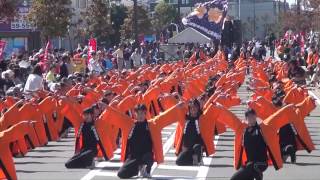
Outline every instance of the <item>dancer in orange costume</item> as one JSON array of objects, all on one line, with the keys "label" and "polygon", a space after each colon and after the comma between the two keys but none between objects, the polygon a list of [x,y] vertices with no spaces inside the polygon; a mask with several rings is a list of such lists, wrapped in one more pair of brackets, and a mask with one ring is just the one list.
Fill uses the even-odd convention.
[{"label": "dancer in orange costume", "polygon": [[150,176],[151,167],[154,160],[158,163],[162,163],[164,158],[163,153],[161,135],[161,130],[165,127],[177,121],[182,121],[184,117],[185,112],[184,111],[183,104],[179,104],[169,109],[163,113],[147,121],[146,118],[146,113],[147,109],[145,105],[136,105],[135,112],[136,120],[134,120],[122,113],[111,107],[108,107],[101,116],[104,121],[108,121],[109,123],[121,128],[122,134],[122,139],[121,160],[125,161],[123,166],[119,169],[118,176],[121,178],[129,178],[138,175],[139,169],[142,176],[146,177]]},{"label": "dancer in orange costume", "polygon": [[[23,116],[19,116],[19,105],[20,107],[23,101],[20,101],[16,103],[3,114],[0,120],[0,131],[6,130],[8,128],[22,121]],[[13,153],[19,155],[25,155],[28,151],[28,147],[24,138],[19,138],[15,143],[13,140],[13,145],[14,145],[12,149]],[[39,142],[37,141],[36,145],[35,143],[34,145],[38,147],[39,146]]]},{"label": "dancer in orange costume", "polygon": [[[97,130],[95,127],[95,122],[94,111],[93,107],[90,108],[86,109],[83,113],[83,117],[84,121],[81,125],[79,129],[78,133],[76,137],[76,146],[78,146],[79,152],[76,152],[74,156],[69,160],[65,163],[66,168],[84,168],[93,167],[94,165],[94,158],[97,156],[99,147],[103,154],[103,155],[106,159],[106,160],[112,157],[113,153],[111,150],[112,155],[111,153],[107,155],[100,138],[99,137]],[[112,148],[111,143],[108,148]],[[104,128],[102,127],[100,126],[100,128]],[[106,139],[106,137],[103,138]],[[81,140],[81,145],[80,143]]]},{"label": "dancer in orange costume", "polygon": [[0,132],[0,163],[1,167],[0,172],[0,179],[18,180],[17,179],[14,163],[10,150],[10,143],[14,142],[21,139],[25,139],[26,134],[31,144],[34,145],[38,143],[36,135],[33,128],[33,123],[31,122],[23,121],[16,124],[5,130],[1,131]]},{"label": "dancer in orange costume", "polygon": [[42,115],[38,108],[37,109],[37,105],[33,105],[30,103],[25,103],[19,110],[19,114],[22,120],[26,120],[24,121],[30,120],[35,122],[34,125],[35,126],[34,128],[37,134],[38,139],[41,146],[47,145],[48,141],[47,137],[43,120]]},{"label": "dancer in orange costume", "polygon": [[57,102],[53,97],[49,96],[41,101],[38,106],[42,114],[44,114],[45,122],[46,128],[47,126],[48,131],[47,136],[48,134],[48,139],[51,141],[56,141],[59,139],[58,130],[54,121],[53,116],[54,111],[56,110]]},{"label": "dancer in orange costume", "polygon": [[176,153],[178,156],[176,162],[178,166],[194,165],[198,165],[202,163],[202,159],[203,151],[204,150],[208,156],[212,155],[215,151],[214,145],[213,143],[215,134],[215,122],[218,115],[211,104],[202,114],[199,100],[194,99],[189,102],[188,111],[185,117],[185,121],[179,121],[177,128],[176,135],[177,141],[175,147]]},{"label": "dancer in orange costume", "polygon": [[241,179],[244,175],[249,173],[250,175],[243,179],[247,179],[256,178],[261,179],[263,171],[267,168],[268,158],[272,162],[276,170],[281,169],[283,164],[280,150],[279,139],[277,132],[280,128],[289,122],[296,117],[295,111],[295,107],[292,105],[288,105],[264,120],[262,124],[258,125],[256,121],[256,115],[254,110],[250,110],[246,112],[247,123],[242,122],[232,113],[221,106],[219,107],[220,111],[220,114],[224,114],[218,119],[222,122],[235,131],[234,160],[234,165],[237,170],[240,170],[230,179]]}]

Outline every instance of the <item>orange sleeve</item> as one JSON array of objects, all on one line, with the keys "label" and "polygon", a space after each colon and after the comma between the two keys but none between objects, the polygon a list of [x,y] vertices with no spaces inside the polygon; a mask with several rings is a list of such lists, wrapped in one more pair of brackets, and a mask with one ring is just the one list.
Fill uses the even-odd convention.
[{"label": "orange sleeve", "polygon": [[[0,135],[2,143],[6,142],[7,143],[13,142],[20,139],[24,137],[24,135],[29,135],[30,139],[33,143],[34,145],[37,144],[37,137],[34,131],[32,123],[31,123],[27,121],[22,121],[18,123],[5,130],[0,132]],[[1,136],[2,134],[2,138]]]},{"label": "orange sleeve", "polygon": [[137,100],[135,96],[133,95],[132,95],[125,97],[118,105],[118,107],[119,111],[123,112],[127,112],[129,110],[134,108],[137,104]]},{"label": "orange sleeve", "polygon": [[122,129],[123,131],[127,132],[130,130],[134,123],[132,119],[123,113],[120,112],[114,108],[109,106],[100,116],[99,119],[101,119],[104,121],[106,121],[115,126]]},{"label": "orange sleeve", "polygon": [[216,121],[219,116],[220,110],[216,105],[215,107],[212,103],[204,110],[203,115],[207,118],[205,119],[209,119],[211,123],[211,121]]},{"label": "orange sleeve", "polygon": [[229,97],[228,97],[225,103],[226,103],[225,106],[225,107],[229,108],[235,106],[240,105],[241,101],[241,99],[239,97],[235,96],[231,96]]},{"label": "orange sleeve", "polygon": [[242,125],[242,123],[239,118],[230,111],[223,107],[218,108],[220,109],[218,120],[220,122],[224,124],[229,127],[235,131],[237,131]]},{"label": "orange sleeve", "polygon": [[264,119],[265,119],[271,115],[271,114],[275,113],[278,109],[269,101],[262,97],[258,97],[257,99],[257,103],[260,104],[260,110],[262,114],[263,112],[264,116],[265,117],[260,117]]},{"label": "orange sleeve", "polygon": [[144,102],[148,104],[153,100],[157,99],[160,93],[161,93],[161,89],[158,87],[153,87],[155,88],[148,89],[147,92],[144,93],[143,98]]},{"label": "orange sleeve", "polygon": [[223,85],[227,80],[226,75],[224,75],[216,82],[215,86],[218,87]]},{"label": "orange sleeve", "polygon": [[295,107],[292,105],[287,105],[276,112],[263,121],[262,125],[264,126],[268,126],[277,131],[278,130],[285,125],[289,123],[290,123],[290,121],[296,118]]},{"label": "orange sleeve", "polygon": [[314,100],[309,96],[304,100],[304,101],[296,105],[296,106],[299,110],[300,111],[302,116],[305,117],[313,110],[316,108],[316,105]]},{"label": "orange sleeve", "polygon": [[183,121],[185,117],[187,108],[181,108],[177,106],[179,105],[176,105],[172,107],[159,115],[150,120],[149,123],[151,123],[155,125],[160,129],[162,129],[167,126],[175,122],[179,121]]},{"label": "orange sleeve", "polygon": [[297,91],[297,88],[293,88],[289,90],[283,100],[283,102],[287,103],[288,104],[292,103],[293,102],[294,102],[295,97],[294,96],[294,92]]},{"label": "orange sleeve", "polygon": [[178,103],[178,101],[174,96],[170,95],[168,96],[167,96],[160,98],[160,102],[163,109],[166,110],[172,107]]},{"label": "orange sleeve", "polygon": [[214,100],[218,97],[219,93],[216,93],[212,95],[207,101],[204,106],[204,108],[205,110],[208,106],[209,108],[209,106],[213,101],[214,103]]}]

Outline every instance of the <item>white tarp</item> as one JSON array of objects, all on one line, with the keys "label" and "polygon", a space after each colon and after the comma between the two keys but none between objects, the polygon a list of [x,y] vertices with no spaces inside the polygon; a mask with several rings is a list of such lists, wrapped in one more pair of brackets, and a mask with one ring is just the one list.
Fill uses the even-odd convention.
[{"label": "white tarp", "polygon": [[190,27],[189,27],[173,37],[168,40],[168,43],[174,44],[172,43],[180,44],[191,43],[195,43],[204,44],[212,42],[210,38],[206,36],[194,29]]}]

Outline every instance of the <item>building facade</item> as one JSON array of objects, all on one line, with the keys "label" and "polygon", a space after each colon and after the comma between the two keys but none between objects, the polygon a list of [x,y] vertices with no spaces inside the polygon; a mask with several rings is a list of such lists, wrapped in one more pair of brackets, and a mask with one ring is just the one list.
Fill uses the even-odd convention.
[{"label": "building facade", "polygon": [[14,18],[13,20],[0,20],[0,39],[6,41],[6,46],[4,54],[4,57],[9,58],[13,53],[18,54],[24,52],[29,51],[40,48],[40,33],[26,21],[26,17],[29,12],[29,10],[31,6],[31,0],[25,0],[17,7],[19,16]]},{"label": "building facade", "polygon": [[[277,0],[228,0],[229,3],[228,14],[231,20],[236,19],[240,19],[242,23],[242,27],[243,35],[244,39],[250,39],[254,37],[258,38],[262,38],[270,31],[272,31],[272,29],[277,22],[278,18],[279,12],[284,10],[286,7],[288,10],[289,6],[288,3],[284,3],[283,1]],[[197,3],[205,2],[205,0],[168,0],[164,0],[168,3],[173,5],[178,8],[180,6],[180,12],[182,17],[188,15],[194,8]],[[178,1],[180,1],[180,5],[178,5]]]},{"label": "building facade", "polygon": [[243,39],[250,39],[254,37],[261,39],[263,39],[269,32],[274,31],[274,28],[277,28],[277,25],[279,17],[279,12],[283,11],[289,8],[289,4],[278,0],[229,0],[229,4],[228,15],[233,19],[240,19],[242,24]]}]

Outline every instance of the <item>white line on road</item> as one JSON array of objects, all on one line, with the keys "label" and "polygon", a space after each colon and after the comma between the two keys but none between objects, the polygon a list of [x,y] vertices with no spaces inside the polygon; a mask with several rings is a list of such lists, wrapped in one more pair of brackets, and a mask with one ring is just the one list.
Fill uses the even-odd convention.
[{"label": "white line on road", "polygon": [[198,171],[198,168],[197,168],[193,166],[185,166],[169,165],[161,165],[163,164],[160,165],[156,168],[160,169],[169,170],[175,170],[190,171]]},{"label": "white line on road", "polygon": [[[118,163],[106,161],[107,162],[101,162],[96,165],[99,169],[96,169],[92,170],[85,175],[81,180],[90,180],[94,178],[96,176],[104,176],[113,177],[117,177],[117,173],[113,172],[102,172],[100,168],[111,167],[119,167],[123,164],[122,163]],[[174,142],[175,132],[172,133],[172,134],[165,143],[163,147],[163,151],[164,155],[168,153]],[[154,163],[151,170],[151,174],[159,165],[156,164],[158,163]],[[113,159],[120,159],[120,157],[119,155],[115,155]],[[168,129],[172,130],[174,128],[169,126],[164,129],[168,130]],[[120,148],[119,150],[118,148],[116,152],[121,152]]]},{"label": "white line on road", "polygon": [[[210,167],[213,158],[211,157],[204,157],[203,160],[204,165],[202,166],[200,166],[199,170],[196,177],[198,178],[196,179],[203,178],[205,179],[207,177]],[[214,146],[215,144],[215,148],[217,144],[220,136],[218,135],[216,137],[215,135]]]},{"label": "white line on road", "polygon": [[[175,130],[166,142],[163,147],[163,152],[164,156],[168,153],[174,142],[175,134]],[[154,171],[159,165],[156,163],[154,163],[151,170],[150,174],[152,174]]]},{"label": "white line on road", "polygon": [[320,100],[313,92],[309,90],[309,92],[308,90],[309,94],[315,98],[317,103],[320,105]]},{"label": "white line on road", "polygon": [[[197,171],[197,175],[196,178],[198,179],[207,177],[212,161],[212,157],[204,157],[203,159],[204,165],[202,166],[187,166],[165,165],[160,165],[156,163],[154,163],[151,170],[151,175],[157,168],[160,169],[176,170],[181,171]],[[101,162],[96,165],[99,169],[92,170],[81,179],[82,180],[90,180],[97,176],[112,177],[116,177],[118,173],[109,171],[105,172],[101,171],[101,168],[115,167],[120,168],[122,164],[121,162],[111,162],[107,161],[105,162]],[[175,132],[173,132],[163,146],[163,151],[164,157],[167,153],[171,153],[175,150],[170,148],[173,146],[175,136]],[[171,179],[190,179],[190,177],[178,177],[170,176],[170,180]],[[165,161],[166,160],[176,161],[176,157],[165,157]],[[218,142],[218,140],[220,136],[215,136],[214,146],[215,145],[216,146]],[[169,177],[155,175],[154,177],[161,179],[162,178],[169,178]],[[112,159],[120,159],[119,155],[114,155],[116,156]],[[143,178],[138,179],[142,180]],[[119,152],[119,148],[117,151]]]}]

